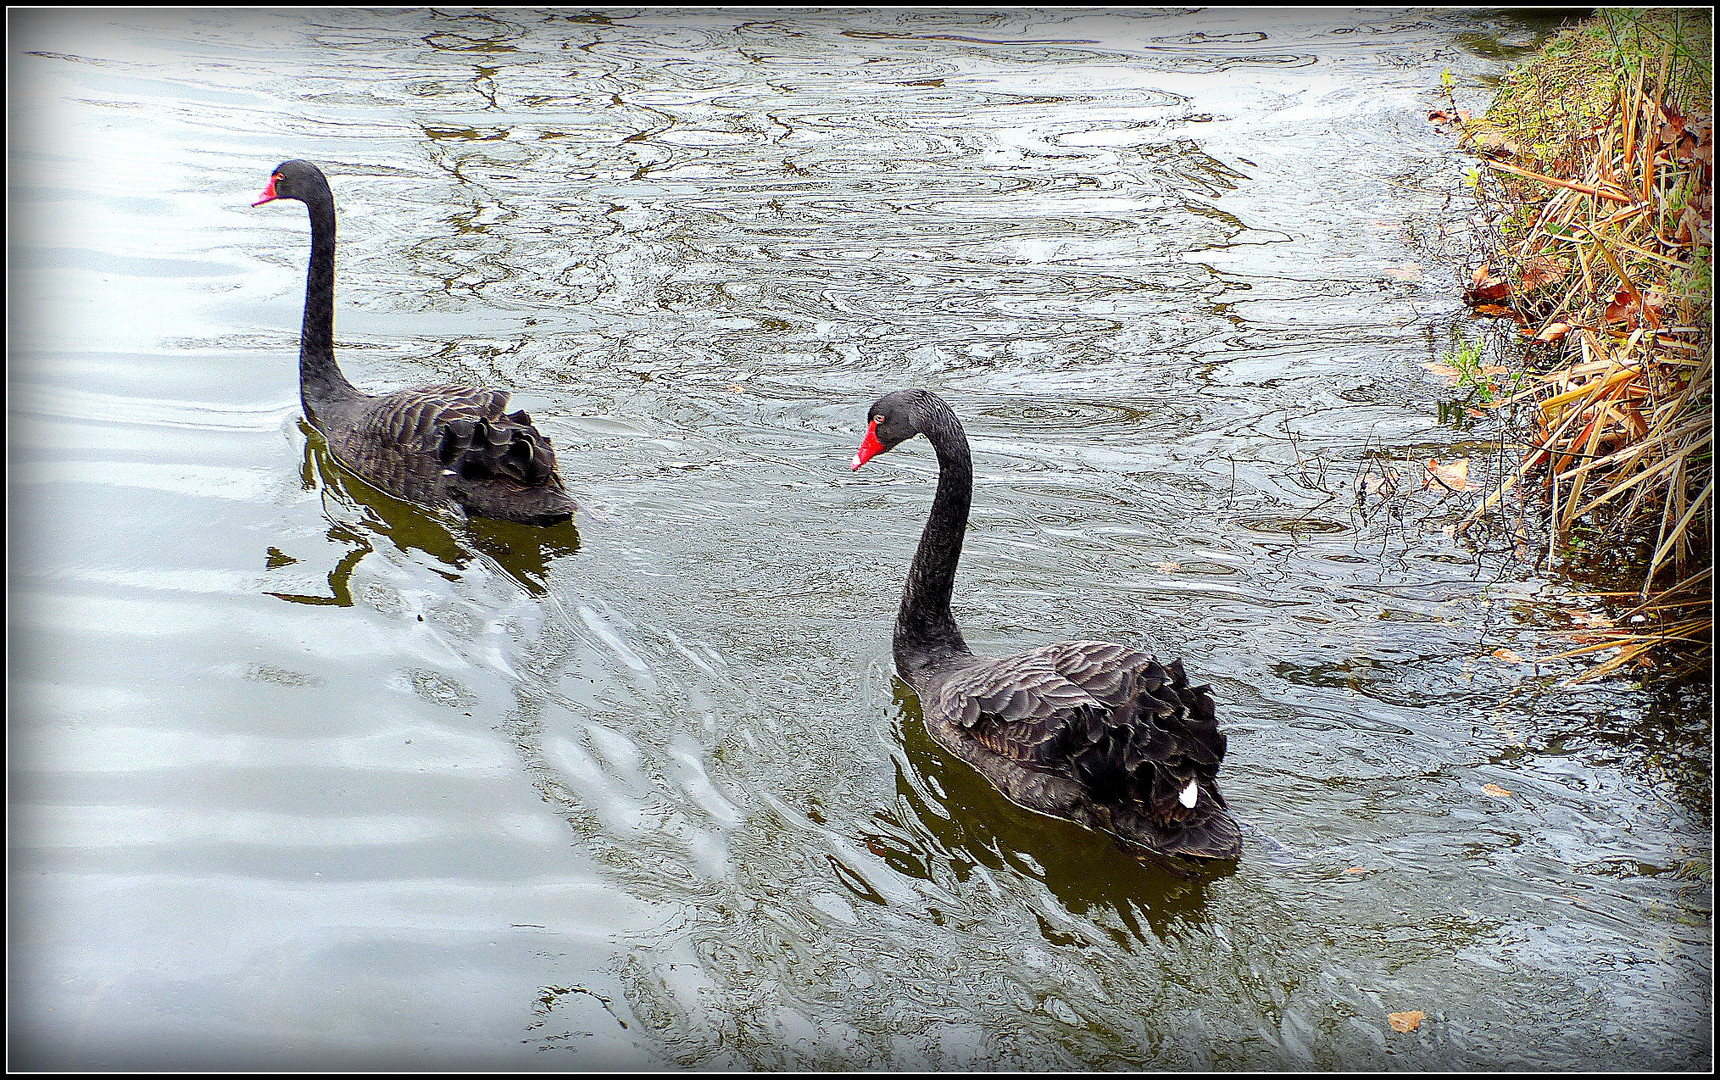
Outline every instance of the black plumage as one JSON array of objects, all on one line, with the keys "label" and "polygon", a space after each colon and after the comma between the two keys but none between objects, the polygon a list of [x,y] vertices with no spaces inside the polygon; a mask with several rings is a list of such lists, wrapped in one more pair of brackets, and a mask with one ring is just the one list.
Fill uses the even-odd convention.
[{"label": "black plumage", "polygon": [[1232,857],[1240,852],[1240,833],[1215,780],[1227,747],[1208,686],[1191,686],[1180,661],[1162,664],[1148,653],[1097,640],[1062,642],[1003,658],[976,657],[967,647],[949,607],[971,500],[973,477],[969,447],[960,422],[942,399],[923,389],[888,394],[872,407],[866,437],[852,467],[921,433],[933,444],[940,466],[937,493],[907,580],[895,630],[894,651],[898,671],[919,695],[929,732],[936,741],[981,772],[1011,801],[1032,810],[1112,833],[1124,841],[1156,852],[1215,858]]},{"label": "black plumage", "polygon": [[566,522],[577,508],[558,473],[553,447],[523,409],[507,414],[508,391],[461,385],[435,385],[376,395],[362,393],[345,378],[333,355],[334,258],[336,219],[332,194],[322,170],[308,161],[287,161],[276,168],[258,203],[295,198],[308,207],[312,237],[300,355],[301,400],[308,420],[324,435],[336,460],[369,483],[402,500],[470,515],[542,525]]}]

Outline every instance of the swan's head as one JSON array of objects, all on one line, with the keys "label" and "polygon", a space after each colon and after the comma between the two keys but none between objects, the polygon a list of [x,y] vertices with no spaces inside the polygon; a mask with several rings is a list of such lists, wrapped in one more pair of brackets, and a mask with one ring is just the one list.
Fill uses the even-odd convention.
[{"label": "swan's head", "polygon": [[954,419],[946,403],[929,391],[918,389],[894,391],[879,399],[869,411],[866,435],[851,463],[851,470],[858,470],[865,462],[926,430],[926,421],[936,413],[948,414]]},{"label": "swan's head", "polygon": [[278,165],[272,173],[268,185],[252,205],[256,206],[280,199],[295,199],[307,202],[318,196],[328,196],[330,189],[323,172],[313,163],[303,160],[291,160]]}]

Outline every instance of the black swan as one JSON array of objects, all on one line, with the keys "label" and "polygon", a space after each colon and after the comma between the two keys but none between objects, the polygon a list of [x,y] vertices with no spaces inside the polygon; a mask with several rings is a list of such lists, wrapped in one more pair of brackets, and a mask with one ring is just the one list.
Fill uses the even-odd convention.
[{"label": "black swan", "polygon": [[461,514],[545,526],[569,521],[577,507],[558,474],[552,444],[534,426],[525,410],[504,414],[510,392],[463,385],[436,385],[371,396],[355,388],[340,371],[333,353],[334,268],[336,217],[332,193],[323,172],[310,161],[292,160],[277,166],[255,206],[281,199],[298,199],[309,208],[311,242],[300,350],[300,397],[308,421],[325,436],[334,458],[365,481],[399,499]]},{"label": "black swan", "polygon": [[1240,831],[1215,783],[1227,740],[1218,728],[1209,686],[1191,687],[1179,660],[1163,665],[1145,653],[1097,640],[1064,642],[997,659],[972,655],[950,611],[952,589],[969,515],[973,483],[969,445],[961,423],[945,401],[926,390],[902,390],[884,396],[871,408],[865,439],[852,460],[853,469],[917,434],[925,434],[939,461],[939,479],[931,510],[908,575],[893,637],[896,670],[920,697],[928,730],[936,741],[987,777],[1002,794],[1023,807],[1103,831],[1154,853],[1229,859],[1240,853]]}]

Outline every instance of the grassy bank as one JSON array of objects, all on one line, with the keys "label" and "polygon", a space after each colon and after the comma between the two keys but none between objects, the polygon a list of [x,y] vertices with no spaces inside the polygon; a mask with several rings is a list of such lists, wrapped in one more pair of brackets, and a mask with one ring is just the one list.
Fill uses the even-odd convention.
[{"label": "grassy bank", "polygon": [[1523,435],[1520,461],[1461,524],[1467,530],[1495,523],[1508,500],[1533,502],[1545,514],[1556,546],[1590,545],[1618,553],[1623,586],[1603,593],[1611,618],[1584,628],[1561,656],[1594,656],[1588,677],[1652,667],[1705,671],[1711,657],[1713,480],[1712,385],[1712,14],[1707,8],[1604,10],[1559,35],[1506,80],[1483,118],[1456,115],[1465,145],[1483,159],[1472,179],[1498,231],[1465,296],[1477,313],[1513,320],[1526,347],[1523,389],[1493,404],[1510,410]]}]

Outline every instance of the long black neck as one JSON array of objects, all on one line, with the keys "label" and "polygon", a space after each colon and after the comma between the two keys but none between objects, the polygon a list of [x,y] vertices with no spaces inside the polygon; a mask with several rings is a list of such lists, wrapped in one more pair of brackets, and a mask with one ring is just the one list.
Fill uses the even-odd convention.
[{"label": "long black neck", "polygon": [[953,585],[970,511],[973,475],[969,445],[959,421],[943,402],[932,399],[917,425],[935,449],[940,468],[935,498],[907,578],[894,635],[894,652],[897,669],[912,686],[918,678],[953,657],[971,655],[950,610]]},{"label": "long black neck", "polygon": [[332,194],[325,189],[306,198],[311,230],[311,251],[307,274],[305,304],[301,334],[300,371],[302,404],[314,423],[318,408],[358,393],[339,369],[333,352],[334,270],[336,219]]}]

